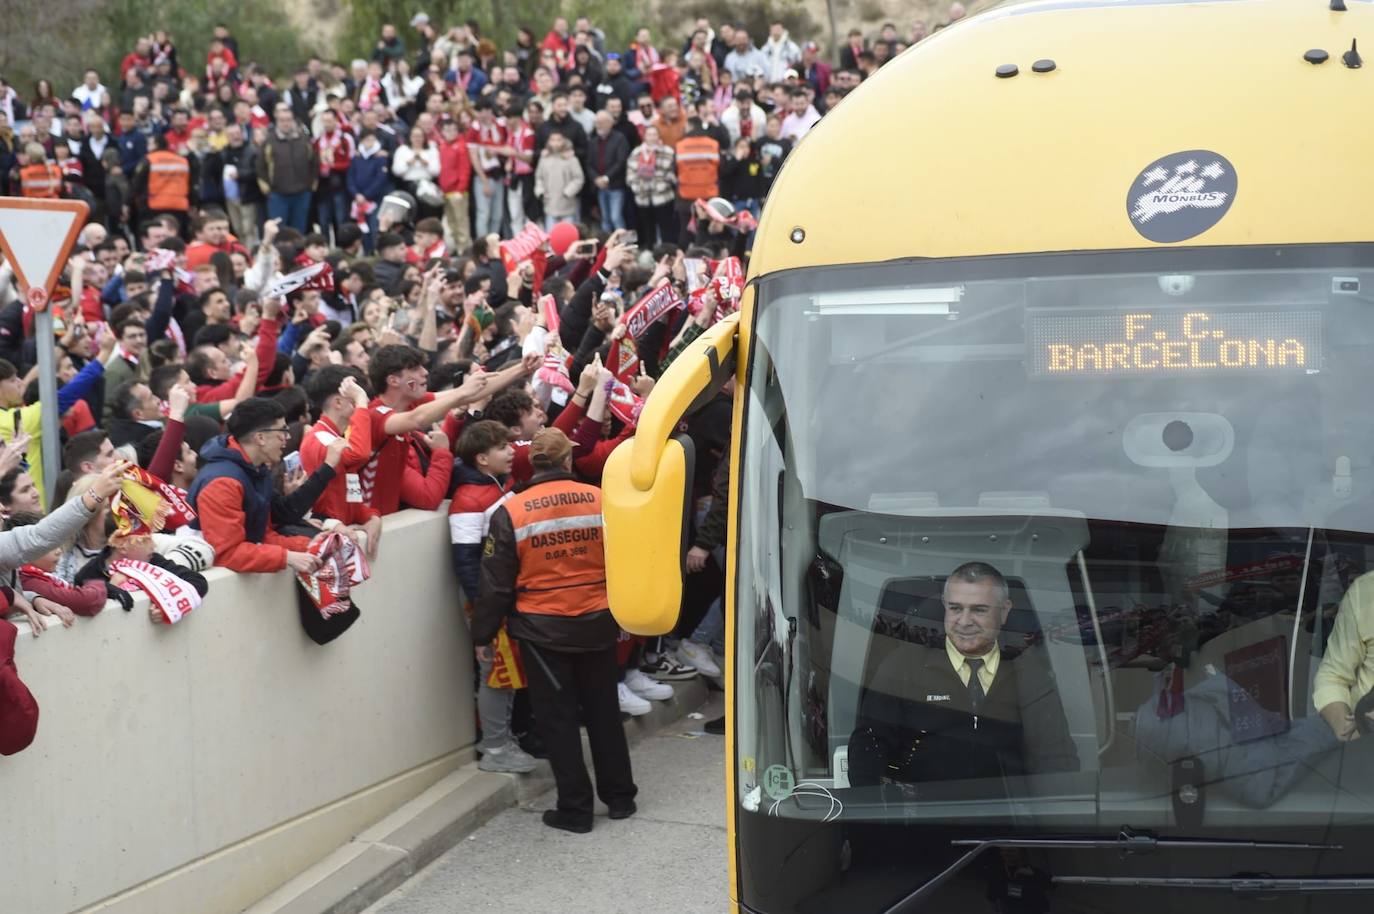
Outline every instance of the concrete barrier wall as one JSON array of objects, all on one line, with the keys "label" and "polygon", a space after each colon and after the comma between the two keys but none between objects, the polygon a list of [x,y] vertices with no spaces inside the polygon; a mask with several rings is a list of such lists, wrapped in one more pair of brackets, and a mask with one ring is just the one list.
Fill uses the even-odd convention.
[{"label": "concrete barrier wall", "polygon": [[42,708],[37,738],[29,750],[0,761],[0,910],[10,914],[56,914],[78,910],[140,914],[217,914],[242,910],[473,756],[471,651],[449,558],[446,516],[413,510],[389,518],[372,579],[354,592],[363,617],[335,643],[318,647],[301,632],[292,577],[209,571],[210,591],[202,607],[173,627],[151,624],[143,597],[131,614],[109,605],[100,615],[32,639],[22,623],[16,663]]}]

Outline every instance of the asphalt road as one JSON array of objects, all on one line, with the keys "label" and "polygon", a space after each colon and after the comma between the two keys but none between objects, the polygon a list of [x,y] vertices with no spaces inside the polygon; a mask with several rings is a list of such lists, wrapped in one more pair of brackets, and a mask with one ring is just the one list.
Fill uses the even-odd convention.
[{"label": "asphalt road", "polygon": [[719,694],[701,710],[704,720],[683,719],[632,747],[634,774],[640,789],[635,817],[611,822],[599,802],[594,830],[588,835],[573,835],[543,826],[539,814],[555,804],[550,790],[528,806],[506,810],[370,908],[363,914],[456,914],[495,910],[507,914],[582,914],[718,914],[726,910],[727,886],[723,738],[699,734],[704,721],[724,713]]}]

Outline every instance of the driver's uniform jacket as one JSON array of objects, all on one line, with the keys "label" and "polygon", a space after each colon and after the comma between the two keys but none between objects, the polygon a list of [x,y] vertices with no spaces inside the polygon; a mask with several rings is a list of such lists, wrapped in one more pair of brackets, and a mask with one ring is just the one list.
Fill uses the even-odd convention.
[{"label": "driver's uniform jacket", "polygon": [[516,490],[492,515],[483,548],[480,579],[471,632],[474,644],[485,644],[495,637],[504,619],[511,637],[554,650],[572,652],[597,651],[613,646],[620,631],[608,608],[605,579],[604,533],[600,489],[578,481],[570,474],[557,472],[537,475],[529,484]]},{"label": "driver's uniform jacket", "polygon": [[1004,649],[997,673],[975,716],[972,709],[968,689],[952,665],[943,643],[931,647],[903,642],[879,665],[861,700],[859,716],[848,746],[849,775],[852,786],[876,785],[883,778],[902,783],[988,778],[1079,769],[1078,755],[1068,731],[1055,681],[1043,651],[1032,649],[1014,657]]}]

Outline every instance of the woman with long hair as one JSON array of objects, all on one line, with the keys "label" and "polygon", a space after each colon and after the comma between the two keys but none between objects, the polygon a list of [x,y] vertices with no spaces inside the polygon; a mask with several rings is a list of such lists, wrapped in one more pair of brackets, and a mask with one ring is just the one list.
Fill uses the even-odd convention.
[{"label": "woman with long hair", "polygon": [[30,106],[30,111],[41,105],[52,105],[60,109],[60,100],[56,97],[51,81],[45,78],[40,78],[34,84],[32,102]]},{"label": "woman with long hair", "polygon": [[407,143],[398,147],[393,158],[392,171],[397,180],[415,197],[419,206],[421,218],[438,214],[442,209],[443,199],[436,182],[440,172],[440,160],[438,148],[429,138],[422,127],[416,126],[410,130]]},{"label": "woman with long hair", "polygon": [[423,76],[412,75],[409,61],[403,57],[394,61],[382,81],[388,98],[398,117],[407,123],[413,123],[417,110],[418,96],[426,81]]},{"label": "woman with long hair", "polygon": [[534,68],[538,62],[538,52],[534,31],[527,26],[522,25],[518,28],[515,48],[513,50],[517,60],[517,64],[522,74],[528,78],[532,76]]}]

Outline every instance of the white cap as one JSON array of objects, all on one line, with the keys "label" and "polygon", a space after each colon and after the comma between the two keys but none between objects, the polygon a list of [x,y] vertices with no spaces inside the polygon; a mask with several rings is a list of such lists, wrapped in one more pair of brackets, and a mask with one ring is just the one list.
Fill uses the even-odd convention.
[{"label": "white cap", "polygon": [[412,28],[417,28],[421,26],[426,25],[430,22],[429,16],[424,12],[417,12],[412,18],[409,23]]}]

